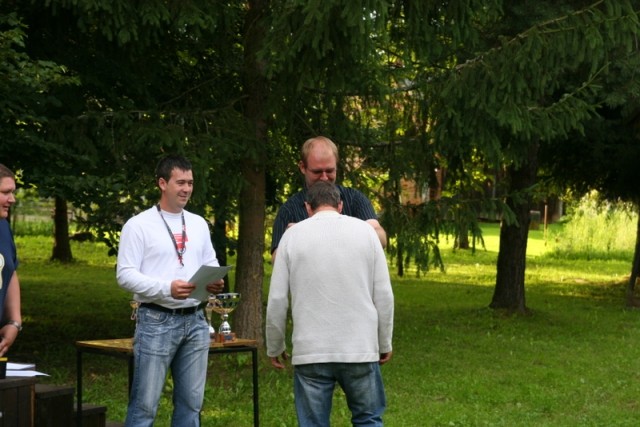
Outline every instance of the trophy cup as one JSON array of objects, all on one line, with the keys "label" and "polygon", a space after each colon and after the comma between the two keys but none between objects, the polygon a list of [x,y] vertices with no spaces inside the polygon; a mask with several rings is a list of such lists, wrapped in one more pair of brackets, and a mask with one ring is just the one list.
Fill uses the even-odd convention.
[{"label": "trophy cup", "polygon": [[212,310],[221,315],[222,322],[218,330],[218,334],[216,336],[216,341],[219,342],[233,341],[236,339],[235,334],[231,330],[231,328],[227,320],[228,318],[228,314],[232,312],[237,306],[240,300],[241,296],[239,293],[222,293],[214,296]]},{"label": "trophy cup", "polygon": [[214,310],[214,302],[216,298],[216,296],[212,294],[211,293],[208,297],[208,302],[206,306],[205,307],[205,311],[208,325],[209,329],[209,333],[211,338],[214,338],[215,334],[215,330],[213,326],[212,325],[212,314]]}]

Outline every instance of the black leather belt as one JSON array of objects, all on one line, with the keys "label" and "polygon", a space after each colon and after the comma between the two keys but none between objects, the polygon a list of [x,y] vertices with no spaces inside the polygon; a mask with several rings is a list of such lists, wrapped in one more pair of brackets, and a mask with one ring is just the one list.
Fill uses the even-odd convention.
[{"label": "black leather belt", "polygon": [[184,308],[171,309],[154,303],[141,303],[139,307],[143,307],[154,310],[168,313],[176,315],[189,315],[193,314],[197,312],[205,307],[207,303],[203,302],[197,306],[188,307]]}]

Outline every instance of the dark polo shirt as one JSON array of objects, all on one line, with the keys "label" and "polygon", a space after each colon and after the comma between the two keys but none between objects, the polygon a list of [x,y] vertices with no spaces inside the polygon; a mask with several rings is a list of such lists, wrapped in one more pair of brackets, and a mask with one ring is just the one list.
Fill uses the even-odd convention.
[{"label": "dark polo shirt", "polygon": [[18,262],[15,243],[7,220],[3,218],[4,219],[0,219],[0,264],[2,285],[0,289],[0,321],[2,321],[4,313],[4,306],[7,290],[12,276],[18,266]]},{"label": "dark polo shirt", "polygon": [[[279,208],[272,230],[271,254],[276,249],[282,236],[286,230],[289,223],[296,223],[308,218],[304,203],[305,201],[306,189],[293,195]],[[369,199],[358,190],[337,185],[340,192],[343,205],[342,214],[365,220],[378,218]]]}]

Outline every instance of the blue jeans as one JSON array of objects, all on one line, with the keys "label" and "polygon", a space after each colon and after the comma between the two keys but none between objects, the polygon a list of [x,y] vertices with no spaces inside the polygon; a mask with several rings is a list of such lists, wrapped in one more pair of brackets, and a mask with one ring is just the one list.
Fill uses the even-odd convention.
[{"label": "blue jeans", "polygon": [[376,361],[369,363],[325,363],[298,365],[294,366],[294,395],[299,427],[328,427],[330,423],[330,416],[334,389],[336,382],[340,385],[346,396],[347,403],[352,415],[351,421],[354,426],[382,426],[382,415],[386,406],[386,398],[379,365]]},{"label": "blue jeans", "polygon": [[146,308],[141,306],[138,311],[133,351],[134,359],[134,373],[125,426],[130,427],[141,427],[152,426],[156,415],[160,398],[169,369],[173,379],[173,401],[174,409],[172,419],[172,427],[200,427],[200,415],[204,394],[210,338],[207,323],[202,310],[190,315],[176,315]]}]

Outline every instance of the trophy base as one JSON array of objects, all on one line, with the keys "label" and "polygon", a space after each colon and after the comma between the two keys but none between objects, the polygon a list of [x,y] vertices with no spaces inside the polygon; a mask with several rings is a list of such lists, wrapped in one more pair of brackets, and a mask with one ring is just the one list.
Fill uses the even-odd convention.
[{"label": "trophy base", "polygon": [[236,334],[232,332],[233,333],[227,334],[221,334],[219,333],[215,334],[215,342],[219,343],[232,342],[236,340]]}]

